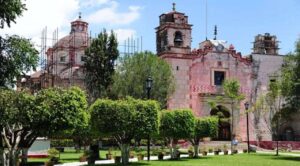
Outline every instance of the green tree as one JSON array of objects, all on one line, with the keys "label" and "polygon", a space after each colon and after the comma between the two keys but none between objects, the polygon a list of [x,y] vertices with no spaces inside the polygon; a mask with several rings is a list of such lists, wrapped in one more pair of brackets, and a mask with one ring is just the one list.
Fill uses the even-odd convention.
[{"label": "green tree", "polygon": [[0,67],[1,65],[0,74],[0,87],[9,86],[13,86],[15,83],[17,78],[32,70],[35,70],[38,64],[38,52],[34,47],[30,40],[16,36],[9,36],[5,38],[0,38]]},{"label": "green tree", "polygon": [[143,99],[147,98],[146,87],[146,80],[148,76],[151,76],[153,80],[153,86],[151,92],[151,98],[156,100],[160,102],[162,108],[166,108],[167,101],[170,96],[174,91],[174,80],[171,68],[167,62],[155,55],[150,52],[143,52],[141,53],[137,53],[131,56],[128,55],[120,58],[120,62],[117,67],[116,72],[113,78],[114,79],[114,83],[112,87],[112,98],[123,98],[127,96],[131,96],[135,98]]},{"label": "green tree", "polygon": [[[237,111],[236,106],[237,108],[241,100],[242,100],[246,97],[241,93],[240,92],[240,84],[238,80],[232,79],[228,79],[224,81],[223,86],[224,94],[225,96],[223,97],[229,98],[231,107],[231,127],[232,131],[231,135],[231,139],[232,141],[233,139],[233,135],[235,134],[234,117],[235,114],[238,115],[240,114],[238,113],[234,113],[235,108]],[[232,150],[233,152],[233,145],[231,140],[231,152]],[[238,118],[239,117],[235,118],[238,119]]]},{"label": "green tree", "polygon": [[21,15],[26,8],[24,3],[22,3],[22,0],[0,0],[1,5],[0,6],[0,28],[4,28],[4,26],[6,23],[9,28],[11,24],[11,22],[17,23],[16,22],[16,18]]},{"label": "green tree", "polygon": [[162,112],[161,117],[160,133],[162,137],[164,137],[167,141],[169,143],[170,147],[171,158],[173,159],[177,158],[176,155],[177,151],[176,150],[176,146],[179,139],[186,139],[190,138],[194,131],[195,122],[195,118],[191,110],[187,109],[179,109],[178,110],[166,111]]},{"label": "green tree", "polygon": [[153,101],[148,101],[136,100],[131,98],[126,100],[116,100],[100,99],[96,100],[94,104],[90,107],[91,115],[91,120],[93,128],[101,133],[106,136],[111,136],[115,139],[119,146],[121,150],[122,158],[122,163],[125,165],[129,162],[129,149],[131,140],[139,135],[143,136],[147,133],[153,134],[158,132],[158,116],[159,106],[157,102]]},{"label": "green tree", "polygon": [[300,53],[300,38],[296,43],[296,47],[295,51],[284,58],[284,63],[282,66],[281,71],[281,75],[282,85],[284,90],[282,94],[286,99],[288,105],[292,108],[297,111],[299,111],[300,103]]},{"label": "green tree", "polygon": [[279,155],[279,128],[290,119],[289,114],[290,116],[290,111],[291,109],[286,107],[284,103],[286,99],[285,98],[283,94],[285,93],[283,89],[282,89],[284,85],[281,79],[279,77],[278,79],[269,83],[269,86],[267,94],[265,96],[265,103],[268,110],[267,111],[269,115],[267,116],[271,118],[269,120],[265,120],[266,122],[270,121],[269,124],[270,128],[269,129],[270,133],[274,134],[276,137],[276,147],[277,145],[276,151],[276,155]]},{"label": "green tree", "polygon": [[98,98],[107,96],[108,91],[109,87],[112,83],[112,77],[114,73],[115,61],[118,58],[119,54],[117,47],[118,47],[118,43],[115,35],[113,30],[110,35],[104,29],[94,40],[93,38],[90,45],[85,51],[84,67],[85,69],[85,79],[90,101],[91,102]]},{"label": "green tree", "polygon": [[[86,110],[87,106],[86,95],[78,88],[74,88],[74,87],[67,90],[57,89],[47,89],[39,92],[36,97],[24,92],[18,92],[10,90],[0,90],[0,113],[1,117],[0,122],[2,146],[1,148],[2,156],[8,156],[7,158],[2,157],[2,162],[4,166],[15,166],[21,149],[26,151],[38,137],[45,137],[57,135],[57,132],[68,130],[72,130],[78,126],[87,125],[89,115]],[[4,151],[3,147],[7,147]]]},{"label": "green tree", "polygon": [[217,117],[205,117],[203,118],[196,118],[195,120],[195,124],[193,133],[189,139],[189,140],[194,147],[194,157],[196,158],[200,156],[198,154],[199,150],[199,144],[201,139],[205,137],[212,137],[212,138],[216,137],[218,133],[218,129],[219,121]]}]

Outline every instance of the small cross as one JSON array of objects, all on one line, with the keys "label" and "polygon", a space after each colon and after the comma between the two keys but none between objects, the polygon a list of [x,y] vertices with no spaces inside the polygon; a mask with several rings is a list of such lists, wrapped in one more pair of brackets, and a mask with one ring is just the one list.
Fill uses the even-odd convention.
[{"label": "small cross", "polygon": [[79,12],[79,19],[81,19],[81,12]]},{"label": "small cross", "polygon": [[176,8],[176,3],[171,4],[173,5],[173,8],[172,8],[174,12],[176,10],[175,6]]}]

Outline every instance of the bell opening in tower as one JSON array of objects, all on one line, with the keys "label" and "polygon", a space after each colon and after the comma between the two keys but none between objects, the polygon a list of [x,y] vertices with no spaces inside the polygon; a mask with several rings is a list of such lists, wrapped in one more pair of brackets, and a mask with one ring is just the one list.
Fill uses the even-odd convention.
[{"label": "bell opening in tower", "polygon": [[182,46],[183,41],[182,37],[182,33],[180,31],[176,31],[178,32],[175,32],[174,44],[177,48],[178,47]]}]

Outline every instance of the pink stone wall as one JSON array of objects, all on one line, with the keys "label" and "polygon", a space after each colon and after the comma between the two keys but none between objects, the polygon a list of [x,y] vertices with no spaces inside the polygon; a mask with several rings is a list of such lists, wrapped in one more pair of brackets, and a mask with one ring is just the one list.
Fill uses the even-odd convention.
[{"label": "pink stone wall", "polygon": [[[211,109],[208,104],[208,100],[214,100],[216,95],[221,94],[223,89],[214,85],[214,71],[225,71],[225,79],[231,78],[236,79],[241,83],[241,92],[245,94],[246,98],[234,112],[234,127],[233,132],[242,140],[246,140],[246,115],[244,109],[244,101],[250,101],[250,97],[252,81],[251,76],[251,65],[240,60],[230,53],[228,52],[215,52],[211,51],[205,55],[190,56],[181,54],[176,56],[165,54],[164,59],[171,65],[176,83],[175,92],[169,100],[168,105],[169,109],[184,108],[191,108],[196,116],[209,116]],[[217,103],[226,107],[230,110],[230,104],[225,102],[223,103]],[[250,133],[254,133],[253,123],[249,123]],[[212,93],[212,97],[202,97],[207,95]],[[255,140],[255,136],[251,135],[251,140]],[[250,114],[250,118],[249,122],[253,119]]]}]

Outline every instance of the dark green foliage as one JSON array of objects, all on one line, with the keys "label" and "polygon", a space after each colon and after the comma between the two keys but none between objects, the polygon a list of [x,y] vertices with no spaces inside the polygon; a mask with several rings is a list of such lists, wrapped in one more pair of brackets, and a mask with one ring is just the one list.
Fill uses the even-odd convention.
[{"label": "dark green foliage", "polygon": [[199,147],[200,140],[205,137],[211,137],[213,138],[217,136],[218,132],[219,118],[217,117],[211,116],[213,117],[209,117],[197,118],[195,119],[195,123],[194,130],[189,140],[194,147],[194,157],[198,157]]},{"label": "dark green foliage", "polygon": [[146,133],[153,133],[153,134],[158,132],[158,115],[159,107],[156,101],[149,101],[137,100],[130,98],[125,99],[127,100],[118,100],[100,99],[96,100],[94,104],[90,108],[91,114],[91,118],[92,126],[100,132],[111,136],[115,136],[120,135],[122,139],[118,140],[118,142],[130,143],[130,140],[135,136],[145,136]]},{"label": "dark green foliage", "polygon": [[12,22],[16,23],[16,18],[21,15],[26,8],[24,3],[22,3],[22,0],[0,0],[0,28],[3,28],[5,23],[6,23],[9,28]]},{"label": "dark green foliage", "polygon": [[129,155],[129,145],[132,139],[137,137],[142,138],[146,136],[146,134],[152,134],[157,133],[158,129],[158,115],[159,107],[158,103],[154,101],[149,101],[137,100],[130,98],[125,99],[127,100],[116,100],[100,99],[96,100],[94,104],[90,107],[92,127],[97,131],[105,135],[113,137],[117,142],[122,152],[122,160],[125,165],[128,161]]},{"label": "dark green foliage", "polygon": [[47,128],[47,135],[56,135],[58,131],[62,131],[66,130],[73,129],[79,126],[87,126],[88,121],[89,117],[87,110],[87,104],[86,97],[83,91],[76,87],[72,87],[66,90],[57,88],[52,88],[43,90],[39,92],[36,98],[36,103],[37,101],[38,108],[36,112],[41,119],[43,123],[40,127],[43,128],[43,127]]},{"label": "dark green foliage", "polygon": [[168,148],[170,148],[171,157],[172,159],[176,159],[177,158],[177,154],[178,152],[176,146],[179,139],[189,139],[193,135],[195,123],[195,118],[191,110],[189,109],[179,109],[177,110],[167,111],[162,112],[161,116],[160,135],[168,141],[169,145],[172,145]]},{"label": "dark green foliage", "polygon": [[0,36],[0,67],[1,65],[0,72],[0,87],[7,86],[13,86],[15,83],[16,78],[17,78],[22,75],[23,75],[27,72],[33,70],[35,70],[38,64],[38,52],[34,47],[30,41],[30,40],[16,36],[8,36],[10,37],[2,38]]},{"label": "dark green foliage", "polygon": [[143,53],[138,53],[131,56],[125,56],[120,59],[120,64],[118,64],[114,78],[114,83],[112,89],[112,97],[117,99],[121,98],[125,98],[127,96],[131,96],[135,98],[143,99],[147,98],[146,87],[146,80],[148,76],[151,76],[153,80],[153,86],[151,90],[151,99],[154,99],[160,102],[162,108],[166,108],[167,101],[170,96],[174,90],[174,80],[171,68],[167,62],[150,52],[141,52]]},{"label": "dark green foliage", "polygon": [[201,118],[197,118],[195,122],[195,134],[194,132],[195,137],[203,138],[204,137],[211,137],[213,138],[217,136],[218,132],[218,118],[216,117],[205,117]]},{"label": "dark green foliage", "polygon": [[75,144],[73,140],[69,139],[51,139],[50,146],[51,147],[73,147]]},{"label": "dark green foliage", "polygon": [[116,101],[105,99],[102,100],[98,99],[90,108],[91,112],[92,124],[96,130],[98,130],[102,133],[104,133],[108,135],[122,135],[122,137],[117,141],[123,143],[130,143],[130,141],[133,137],[135,128],[132,126],[135,126],[135,111],[134,106],[126,101]]},{"label": "dark green foliage", "polygon": [[26,149],[30,147],[37,137],[48,137],[67,130],[70,132],[75,128],[79,126],[86,126],[88,122],[89,118],[87,110],[87,103],[85,94],[78,88],[73,87],[67,90],[57,89],[47,89],[39,92],[36,97],[26,93],[0,89],[0,124],[1,140],[3,140],[3,146],[7,147],[6,151],[0,151],[2,153],[8,156],[9,163],[15,163],[21,149]]},{"label": "dark green foliage", "polygon": [[110,35],[104,30],[94,39],[92,39],[91,44],[85,51],[86,57],[84,61],[85,75],[86,86],[90,97],[90,101],[93,101],[98,98],[107,96],[109,86],[112,84],[112,77],[114,73],[115,60],[119,57],[119,53],[117,48],[118,46],[117,40],[115,35],[112,30]]},{"label": "dark green foliage", "polygon": [[300,55],[300,40],[298,40],[296,44],[296,47],[295,52],[285,57],[285,59],[284,63],[282,67],[281,73],[282,84],[284,91],[282,92],[284,96],[287,99],[289,106],[295,110],[299,110],[300,104]]},{"label": "dark green foliage", "polygon": [[168,138],[177,140],[182,139],[186,139],[190,137],[193,134],[195,122],[195,118],[191,110],[187,109],[177,109],[179,110],[166,111],[162,112],[161,118],[160,133],[162,136]]}]

